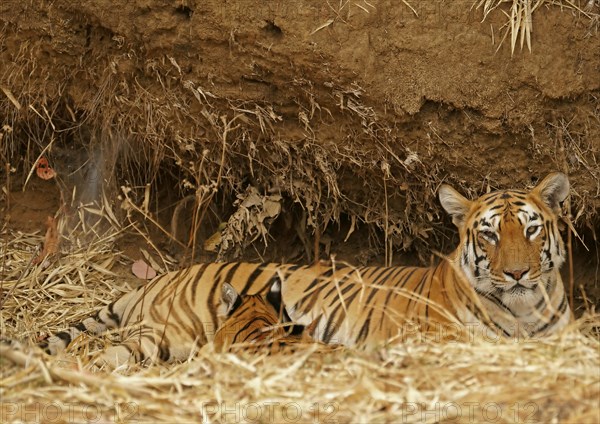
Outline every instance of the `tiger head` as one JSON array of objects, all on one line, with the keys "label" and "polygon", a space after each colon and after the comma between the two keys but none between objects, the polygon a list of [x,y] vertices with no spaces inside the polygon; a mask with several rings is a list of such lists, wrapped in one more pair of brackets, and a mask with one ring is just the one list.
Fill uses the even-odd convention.
[{"label": "tiger head", "polygon": [[530,191],[518,190],[504,190],[488,193],[473,201],[468,200],[447,184],[439,188],[439,198],[444,209],[451,215],[453,222],[459,229],[460,243],[454,256],[477,293],[500,300],[515,316],[530,312],[533,306],[539,304],[557,284],[561,284],[559,269],[564,262],[565,252],[564,244],[558,230],[558,217],[560,213],[560,204],[567,197],[569,190],[569,180],[563,173],[552,173]]},{"label": "tiger head", "polygon": [[217,350],[227,350],[235,344],[261,343],[271,339],[277,339],[285,336],[286,332],[282,326],[278,325],[281,321],[281,288],[278,279],[271,286],[267,294],[240,295],[231,284],[223,282],[221,297],[217,312],[219,325],[214,337],[214,345]]}]

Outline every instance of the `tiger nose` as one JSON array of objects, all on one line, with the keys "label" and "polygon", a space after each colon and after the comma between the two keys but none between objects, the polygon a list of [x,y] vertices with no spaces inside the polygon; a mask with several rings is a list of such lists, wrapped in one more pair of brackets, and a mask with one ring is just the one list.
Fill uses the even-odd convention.
[{"label": "tiger nose", "polygon": [[513,278],[514,280],[519,281],[523,276],[525,274],[529,271],[529,267],[525,268],[519,269],[504,269],[504,274]]}]

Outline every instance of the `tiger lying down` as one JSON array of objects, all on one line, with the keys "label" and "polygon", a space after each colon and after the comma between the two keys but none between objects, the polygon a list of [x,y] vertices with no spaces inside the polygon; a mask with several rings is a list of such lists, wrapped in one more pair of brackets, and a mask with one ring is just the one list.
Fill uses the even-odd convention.
[{"label": "tiger lying down", "polygon": [[314,329],[316,322],[304,328],[302,334],[293,334],[298,331],[293,325],[282,323],[283,314],[280,283],[276,278],[265,296],[258,294],[241,296],[229,283],[223,283],[221,300],[218,309],[218,328],[215,333],[213,343],[216,351],[242,351],[258,353],[262,350],[271,354],[295,350],[310,343],[319,343],[318,350],[323,351],[335,349],[337,345],[320,343],[315,340],[309,335]]},{"label": "tiger lying down", "polygon": [[[470,331],[495,340],[499,337],[543,336],[557,332],[572,320],[559,270],[564,261],[565,249],[557,225],[560,204],[569,194],[569,181],[563,173],[552,173],[530,191],[506,190],[492,192],[470,202],[450,186],[442,185],[439,190],[439,200],[459,230],[460,242],[455,251],[433,267],[403,267],[353,266],[335,262],[304,265],[268,263],[204,263],[166,274],[123,296],[83,321],[46,339],[40,346],[52,355],[60,351],[83,332],[99,333],[112,328],[121,328],[122,342],[104,350],[97,359],[112,366],[135,361],[169,361],[186,359],[194,349],[215,340],[215,331],[223,319],[219,317],[218,309],[230,288],[242,298],[266,295],[274,283],[280,284],[285,313],[294,324],[308,326],[309,336],[319,342],[340,344],[365,349],[401,341],[405,334],[417,328],[421,335],[442,332],[449,328]],[[247,330],[245,323],[259,324],[261,311],[244,307],[237,330],[241,333]],[[217,343],[227,348],[237,335],[229,333],[228,342],[217,332]]]}]

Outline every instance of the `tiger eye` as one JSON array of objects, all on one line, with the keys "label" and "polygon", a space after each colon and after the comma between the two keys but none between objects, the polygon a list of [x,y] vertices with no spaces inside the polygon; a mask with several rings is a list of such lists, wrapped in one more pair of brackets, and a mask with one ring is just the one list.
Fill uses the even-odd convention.
[{"label": "tiger eye", "polygon": [[533,225],[535,226],[531,226],[526,229],[526,235],[529,237],[536,233],[540,226],[538,225]]},{"label": "tiger eye", "polygon": [[492,231],[488,230],[483,230],[479,232],[479,235],[486,239],[487,240],[493,243],[497,242],[498,238],[496,234]]}]

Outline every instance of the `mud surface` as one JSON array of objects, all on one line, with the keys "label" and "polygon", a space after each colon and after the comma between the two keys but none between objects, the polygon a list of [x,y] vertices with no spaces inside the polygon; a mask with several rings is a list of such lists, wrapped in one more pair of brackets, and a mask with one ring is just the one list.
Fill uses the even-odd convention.
[{"label": "mud surface", "polygon": [[[568,172],[572,186],[571,214],[589,252],[575,239],[575,259],[581,280],[590,292],[598,293],[598,252],[595,241],[600,227],[600,41],[598,33],[598,5],[587,13],[545,4],[533,14],[532,52],[517,48],[511,56],[510,33],[506,39],[506,16],[499,8],[486,17],[471,2],[386,0],[365,2],[213,0],[199,1],[135,0],[118,5],[109,0],[20,2],[8,0],[0,3],[0,117],[3,161],[13,167],[11,192],[18,192],[41,151],[49,145],[75,152],[85,151],[92,160],[101,163],[94,180],[73,178],[62,190],[92,185],[95,194],[111,175],[114,201],[121,185],[129,186],[141,204],[146,183],[151,184],[152,212],[167,226],[181,198],[207,193],[199,244],[236,212],[235,199],[249,199],[249,188],[255,188],[263,201],[281,201],[281,211],[292,219],[267,215],[264,224],[273,250],[263,251],[263,258],[311,260],[315,226],[323,235],[321,247],[355,262],[403,262],[400,250],[418,252],[413,260],[423,262],[432,250],[449,251],[453,244],[451,223],[441,212],[434,193],[441,182],[449,182],[472,197],[493,188],[530,186],[553,170]],[[14,228],[43,228],[44,217],[37,223],[36,204],[45,203],[51,211],[59,202],[39,181],[14,196],[10,213]],[[57,169],[71,167],[68,176],[90,161],[47,151]],[[241,239],[252,231],[248,224],[231,232],[238,254],[255,255]],[[190,218],[192,208],[182,208],[182,227]],[[288,247],[291,236],[296,246],[284,254],[274,246]],[[1,207],[8,212],[5,196]]]}]

